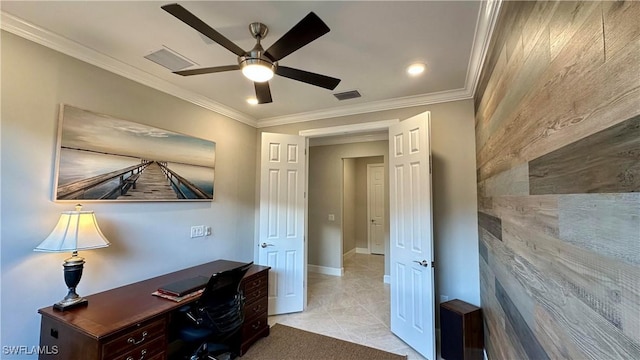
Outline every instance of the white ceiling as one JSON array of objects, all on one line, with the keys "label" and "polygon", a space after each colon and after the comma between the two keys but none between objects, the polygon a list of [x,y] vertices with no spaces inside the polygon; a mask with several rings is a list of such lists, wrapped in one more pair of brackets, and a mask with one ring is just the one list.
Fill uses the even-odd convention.
[{"label": "white ceiling", "polygon": [[[221,46],[206,41],[194,30],[159,8],[170,1],[1,1],[1,28],[238,120],[256,126],[263,126],[448,101],[472,97],[482,60],[499,6],[499,2],[459,1],[353,1],[255,1],[183,1],[178,3],[245,50],[252,48],[255,43],[248,30],[248,23],[259,21],[269,26],[269,33],[262,43],[266,49],[312,10],[332,29],[329,33],[281,60],[279,64],[343,79],[337,88],[332,91],[277,76],[270,81],[273,103],[251,106],[245,100],[254,95],[253,84],[238,71],[181,77],[143,57],[166,46],[203,67],[237,64],[236,56]],[[408,77],[406,67],[414,61],[427,64],[427,71],[419,77]],[[357,89],[363,97],[340,102],[331,94]]]}]

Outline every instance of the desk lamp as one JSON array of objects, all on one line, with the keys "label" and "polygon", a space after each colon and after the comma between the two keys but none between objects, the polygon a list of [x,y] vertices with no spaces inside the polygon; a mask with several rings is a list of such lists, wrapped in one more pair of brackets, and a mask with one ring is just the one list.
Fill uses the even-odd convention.
[{"label": "desk lamp", "polygon": [[51,252],[72,252],[72,256],[66,259],[63,264],[65,282],[68,288],[68,293],[64,299],[53,305],[54,310],[63,311],[79,305],[86,305],[88,301],[76,293],[76,288],[81,278],[84,264],[84,258],[78,256],[78,250],[85,250],[110,246],[110,242],[106,239],[99,228],[93,211],[81,211],[82,205],[77,204],[74,211],[67,211],[63,212],[56,226],[45,240],[34,249],[34,251]]}]

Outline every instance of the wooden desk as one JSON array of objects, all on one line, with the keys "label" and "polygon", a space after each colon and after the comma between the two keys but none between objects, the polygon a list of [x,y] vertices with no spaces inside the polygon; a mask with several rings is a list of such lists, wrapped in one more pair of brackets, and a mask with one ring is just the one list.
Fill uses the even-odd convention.
[{"label": "wooden desk", "polygon": [[[41,322],[40,345],[48,348],[51,354],[41,354],[39,359],[106,360],[149,359],[153,360],[166,359],[169,339],[169,326],[173,312],[191,301],[195,301],[197,297],[177,303],[173,301],[150,295],[162,285],[199,275],[206,276],[241,265],[241,263],[224,260],[217,260],[212,262],[146,280],[88,296],[88,305],[62,312],[54,310],[51,306],[37,310],[42,316]],[[267,323],[267,307],[268,273],[269,267],[254,265],[246,274],[241,285],[246,297],[245,306],[245,322],[240,333],[241,340],[238,350],[241,356],[256,340],[269,334],[269,327]]]}]

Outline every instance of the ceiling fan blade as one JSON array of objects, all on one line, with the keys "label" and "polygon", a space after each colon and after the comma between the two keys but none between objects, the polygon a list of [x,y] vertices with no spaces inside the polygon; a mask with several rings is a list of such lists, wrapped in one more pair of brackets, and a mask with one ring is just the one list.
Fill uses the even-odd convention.
[{"label": "ceiling fan blade", "polygon": [[173,73],[178,75],[187,76],[205,74],[236,70],[240,69],[240,65],[229,65],[225,66],[222,66],[202,68],[186,70],[176,71]]},{"label": "ceiling fan blade", "polygon": [[330,31],[329,28],[315,13],[311,12],[266,50],[265,55],[273,61],[278,61]]},{"label": "ceiling fan blade", "polygon": [[254,82],[256,97],[258,101],[258,104],[271,103],[272,99],[269,84],[268,82]]},{"label": "ceiling fan blade", "polygon": [[342,80],[335,78],[319,74],[293,68],[282,66],[278,66],[276,69],[276,74],[295,80],[307,83],[313,85],[325,88],[330,90],[334,90],[340,82]]},{"label": "ceiling fan blade", "polygon": [[246,52],[234,43],[212,28],[179,4],[168,4],[161,6],[161,8],[202,34],[239,56],[243,56]]}]

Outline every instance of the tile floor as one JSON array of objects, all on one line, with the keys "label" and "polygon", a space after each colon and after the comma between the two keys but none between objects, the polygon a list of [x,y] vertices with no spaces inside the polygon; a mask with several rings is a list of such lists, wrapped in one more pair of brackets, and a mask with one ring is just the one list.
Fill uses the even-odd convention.
[{"label": "tile floor", "polygon": [[408,359],[421,360],[425,359],[389,331],[390,318],[389,285],[383,283],[384,267],[384,256],[356,254],[344,262],[344,276],[340,277],[308,272],[308,298],[307,309],[303,312],[269,317],[270,325],[278,323],[372,347],[394,353],[408,355]]}]

